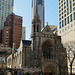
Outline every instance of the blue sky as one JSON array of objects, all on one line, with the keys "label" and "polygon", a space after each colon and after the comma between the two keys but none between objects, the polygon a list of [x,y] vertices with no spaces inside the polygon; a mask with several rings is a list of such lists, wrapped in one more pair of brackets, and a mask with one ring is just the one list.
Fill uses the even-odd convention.
[{"label": "blue sky", "polygon": [[[31,0],[14,0],[14,12],[15,14],[23,17],[23,26],[26,27],[26,38],[27,40],[30,39],[31,27]],[[45,27],[46,25],[47,21],[49,25],[53,25],[57,26],[58,24],[58,0],[45,0]]]}]

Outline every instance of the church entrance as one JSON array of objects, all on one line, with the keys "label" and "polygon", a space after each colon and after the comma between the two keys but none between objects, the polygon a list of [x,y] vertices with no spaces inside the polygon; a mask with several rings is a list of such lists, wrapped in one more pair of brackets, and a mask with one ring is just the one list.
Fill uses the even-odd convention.
[{"label": "church entrance", "polygon": [[43,58],[44,60],[43,59],[43,63],[42,67],[43,65],[44,75],[56,75],[56,64],[51,60],[55,59],[53,57],[53,46],[50,40],[46,40],[42,45]]}]

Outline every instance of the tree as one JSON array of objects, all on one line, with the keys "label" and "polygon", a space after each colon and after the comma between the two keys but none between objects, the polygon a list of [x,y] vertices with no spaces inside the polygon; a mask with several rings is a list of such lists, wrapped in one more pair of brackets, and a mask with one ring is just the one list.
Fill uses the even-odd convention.
[{"label": "tree", "polygon": [[65,45],[67,49],[67,55],[68,63],[70,63],[70,75],[72,75],[72,67],[75,57],[75,46],[74,48],[75,42],[70,41],[70,42]]}]

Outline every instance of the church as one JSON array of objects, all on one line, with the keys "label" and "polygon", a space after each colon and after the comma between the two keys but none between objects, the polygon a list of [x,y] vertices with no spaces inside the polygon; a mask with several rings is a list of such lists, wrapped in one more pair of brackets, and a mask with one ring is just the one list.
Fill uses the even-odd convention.
[{"label": "church", "polygon": [[36,13],[32,22],[31,35],[31,40],[21,40],[20,46],[18,50],[17,49],[17,53],[14,48],[13,51],[11,55],[9,57],[8,55],[7,62],[7,66],[10,68],[20,68],[22,69],[27,68],[28,73],[29,72],[28,70],[32,69],[36,70],[35,69],[39,70],[41,74],[48,75],[68,75],[67,70],[67,57],[66,50],[63,46],[61,42],[61,37],[57,35],[57,32],[55,32],[55,35],[52,31],[50,27],[51,26],[47,24],[46,27],[44,27],[41,31],[41,22],[39,18],[38,12],[38,8],[36,4]]}]

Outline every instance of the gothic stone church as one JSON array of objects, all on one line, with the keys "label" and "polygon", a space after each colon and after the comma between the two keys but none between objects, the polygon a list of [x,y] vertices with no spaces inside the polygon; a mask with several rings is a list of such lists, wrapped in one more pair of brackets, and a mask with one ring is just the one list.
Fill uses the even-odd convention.
[{"label": "gothic stone church", "polygon": [[44,73],[46,75],[67,75],[67,59],[66,50],[61,43],[61,37],[56,35],[58,34],[56,33],[54,34],[51,29],[49,25],[48,25],[43,29],[41,31],[41,22],[39,18],[37,11],[36,13],[32,23],[32,27],[31,30],[32,28],[31,35],[31,41],[29,40],[22,40],[19,48],[17,52],[13,52],[15,53],[11,55],[7,58],[7,65],[11,68],[37,68],[35,69],[39,68],[43,74]]}]

